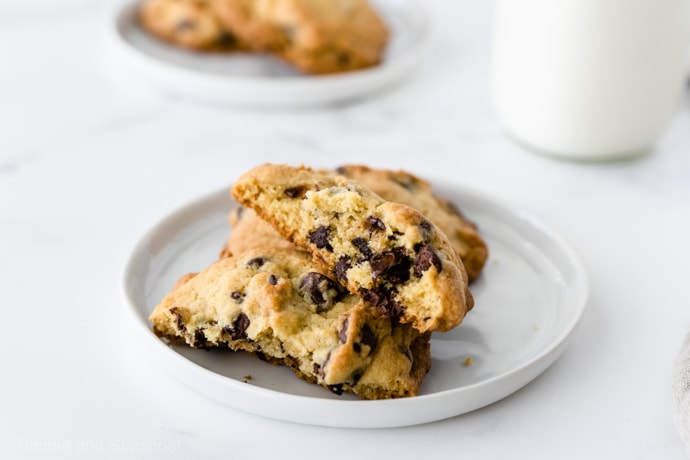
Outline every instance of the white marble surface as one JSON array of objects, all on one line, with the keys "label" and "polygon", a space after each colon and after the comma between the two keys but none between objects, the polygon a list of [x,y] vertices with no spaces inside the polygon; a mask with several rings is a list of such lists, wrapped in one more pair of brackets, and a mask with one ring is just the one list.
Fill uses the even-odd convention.
[{"label": "white marble surface", "polygon": [[[535,155],[514,146],[503,136],[489,102],[487,87],[491,2],[436,0],[429,2],[437,34],[426,64],[407,82],[367,101],[314,110],[272,112],[193,104],[111,79],[101,37],[106,3],[93,0],[0,1],[0,331],[0,458],[299,458],[676,459],[687,458],[671,417],[670,393],[672,364],[690,320],[690,97],[655,151],[639,160],[612,164],[570,164]],[[553,367],[522,390],[484,409],[448,420],[404,429],[354,430],[299,426],[249,415],[218,405],[168,377],[138,351],[120,299],[120,275],[132,244],[158,219],[192,198],[225,185],[251,166],[268,161],[330,166],[351,162],[414,170],[424,177],[455,181],[530,212],[553,227],[580,253],[590,275],[591,293],[587,311],[566,351]]]}]

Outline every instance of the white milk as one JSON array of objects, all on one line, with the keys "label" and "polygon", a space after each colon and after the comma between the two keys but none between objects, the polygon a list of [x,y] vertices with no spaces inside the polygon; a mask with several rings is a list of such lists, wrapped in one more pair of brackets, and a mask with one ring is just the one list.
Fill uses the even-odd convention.
[{"label": "white milk", "polygon": [[649,150],[667,127],[679,104],[687,77],[690,30],[690,0],[498,0],[496,6],[495,36],[491,87],[497,111],[508,133],[518,141],[533,149],[558,156],[586,160],[607,159],[636,155]]}]

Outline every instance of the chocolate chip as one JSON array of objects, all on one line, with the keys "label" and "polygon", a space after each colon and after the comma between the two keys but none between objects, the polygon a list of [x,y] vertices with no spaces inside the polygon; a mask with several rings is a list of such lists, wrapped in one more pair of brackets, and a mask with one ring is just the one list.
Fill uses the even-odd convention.
[{"label": "chocolate chip", "polygon": [[278,281],[277,277],[275,275],[271,274],[268,278],[268,283],[271,285],[277,285]]},{"label": "chocolate chip", "polygon": [[233,323],[233,328],[234,326],[235,330],[240,332],[244,334],[249,326],[250,325],[250,321],[247,315],[241,312]]},{"label": "chocolate chip", "polygon": [[235,36],[231,34],[226,31],[222,31],[218,39],[218,44],[221,45],[229,46],[234,45],[238,42]]},{"label": "chocolate chip", "polygon": [[334,272],[337,279],[345,284],[347,281],[347,272],[351,267],[351,260],[349,256],[345,255],[340,257],[336,264]]},{"label": "chocolate chip", "polygon": [[337,57],[338,63],[342,66],[346,66],[350,64],[351,58],[349,54],[343,52],[339,53],[338,53]]},{"label": "chocolate chip", "polygon": [[328,385],[328,389],[332,392],[337,395],[342,395],[343,391],[343,385],[341,384],[337,384],[335,385]]},{"label": "chocolate chip", "polygon": [[370,264],[372,271],[372,278],[375,279],[386,272],[389,268],[393,266],[395,262],[395,256],[393,252],[389,250],[379,254],[377,254],[371,259]]},{"label": "chocolate chip", "polygon": [[319,249],[326,249],[331,252],[333,252],[333,249],[328,240],[330,233],[330,229],[327,227],[322,225],[315,230],[309,234],[309,241],[315,245]]},{"label": "chocolate chip", "polygon": [[369,260],[373,256],[373,252],[369,246],[368,242],[364,238],[358,237],[352,240],[351,242],[360,252],[365,260]]},{"label": "chocolate chip", "polygon": [[430,241],[430,240],[433,235],[433,227],[431,223],[425,220],[421,222],[418,226],[420,228],[423,240],[425,243]]},{"label": "chocolate chip", "polygon": [[169,311],[175,317],[177,330],[182,333],[186,332],[186,328],[182,315],[179,310],[178,307],[173,307],[169,309]]},{"label": "chocolate chip", "polygon": [[238,291],[233,291],[230,295],[230,297],[239,303],[241,303],[244,297],[244,294]]},{"label": "chocolate chip", "polygon": [[361,369],[357,369],[352,373],[351,377],[351,381],[353,386],[356,385],[363,375],[365,370]]},{"label": "chocolate chip", "polygon": [[368,290],[370,289],[360,289],[360,294],[364,300],[372,305],[381,313],[386,316],[389,316],[394,318],[398,317],[402,314],[403,308],[394,298],[395,291],[391,289],[380,288]]},{"label": "chocolate chip", "polygon": [[321,313],[325,311],[337,301],[340,297],[342,292],[337,283],[323,274],[315,272],[310,272],[300,281],[300,288],[308,295],[312,302],[318,306],[317,312]]},{"label": "chocolate chip", "polygon": [[377,345],[377,336],[370,327],[366,324],[364,324],[361,331],[361,336],[360,340],[362,344],[370,347],[370,354],[373,353]]},{"label": "chocolate chip", "polygon": [[421,277],[423,273],[430,269],[433,264],[439,273],[442,271],[442,262],[434,250],[431,245],[427,244],[422,246],[414,260],[414,275],[417,277]]},{"label": "chocolate chip", "polygon": [[377,230],[384,231],[386,228],[385,224],[378,218],[374,216],[368,216],[366,220],[366,226],[369,231],[372,232]]},{"label": "chocolate chip", "polygon": [[347,335],[349,324],[349,317],[345,319],[343,323],[343,327],[338,331],[338,337],[341,343],[346,343],[347,341]]},{"label": "chocolate chip", "polygon": [[199,328],[194,333],[193,338],[193,342],[192,346],[196,348],[206,348],[207,346],[207,341],[203,329]]},{"label": "chocolate chip", "polygon": [[291,187],[284,190],[285,195],[290,198],[296,198],[300,196],[301,196],[304,191],[304,187]]},{"label": "chocolate chip", "polygon": [[399,258],[399,262],[389,269],[386,275],[387,280],[391,283],[395,285],[406,283],[410,278],[410,269],[412,265],[412,259],[404,255]]},{"label": "chocolate chip", "polygon": [[343,166],[342,166],[335,168],[335,172],[338,174],[346,176],[348,175],[348,172],[347,167]]},{"label": "chocolate chip", "polygon": [[246,267],[248,268],[257,269],[264,265],[265,263],[265,259],[261,257],[255,257],[257,258],[253,258],[248,261],[247,260]]},{"label": "chocolate chip", "polygon": [[388,281],[394,284],[401,284],[409,280],[409,272],[412,262],[410,258],[406,255],[406,250],[402,247],[397,247],[372,256],[370,263],[372,271],[372,278],[375,280],[381,276],[384,275]]},{"label": "chocolate chip", "polygon": [[233,323],[231,328],[230,326],[223,327],[223,332],[230,336],[232,340],[236,340],[247,339],[246,331],[250,324],[250,320],[244,313],[240,313]]}]

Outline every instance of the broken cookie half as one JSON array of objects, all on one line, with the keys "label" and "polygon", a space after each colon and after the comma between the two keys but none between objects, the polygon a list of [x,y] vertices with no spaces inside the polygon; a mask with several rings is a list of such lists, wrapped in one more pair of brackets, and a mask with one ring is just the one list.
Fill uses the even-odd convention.
[{"label": "broken cookie half", "polygon": [[359,298],[347,292],[324,270],[315,265],[308,253],[296,249],[260,248],[242,254],[221,259],[205,270],[180,282],[149,315],[155,331],[160,336],[182,341],[195,348],[221,347],[252,352],[273,363],[288,365],[301,379],[324,386],[334,392],[350,392],[364,399],[398,398],[416,395],[431,365],[429,333],[422,333],[407,324],[402,324],[369,308]]},{"label": "broken cookie half", "polygon": [[[376,169],[361,165],[344,165],[337,168],[335,172],[361,183],[385,200],[410,206],[424,215],[444,233],[463,263],[470,283],[479,277],[488,258],[488,246],[479,233],[476,224],[466,218],[454,204],[435,194],[430,183],[408,172],[400,170]],[[253,247],[264,246],[290,247],[291,243],[284,238],[269,224],[259,218],[252,209],[237,207],[230,212],[228,220],[232,230],[229,237],[224,252],[238,254]]]},{"label": "broken cookie half", "polygon": [[422,214],[409,206],[386,201],[359,182],[332,173],[315,171],[309,168],[267,164],[255,168],[239,178],[232,190],[233,197],[243,206],[251,208],[288,240],[307,250],[329,275],[382,314],[402,323],[408,323],[420,331],[447,331],[457,326],[475,303],[468,288],[468,277],[463,264],[445,234]]}]

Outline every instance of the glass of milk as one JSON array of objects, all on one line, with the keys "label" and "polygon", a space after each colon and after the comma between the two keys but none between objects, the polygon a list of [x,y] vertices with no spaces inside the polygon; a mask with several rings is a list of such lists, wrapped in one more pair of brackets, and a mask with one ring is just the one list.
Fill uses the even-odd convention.
[{"label": "glass of milk", "polygon": [[680,104],[688,75],[688,46],[690,39],[690,0],[497,0],[494,35],[491,88],[496,110],[507,133],[518,142],[533,150],[564,158],[580,160],[610,160],[640,155],[650,150],[669,124]]}]

